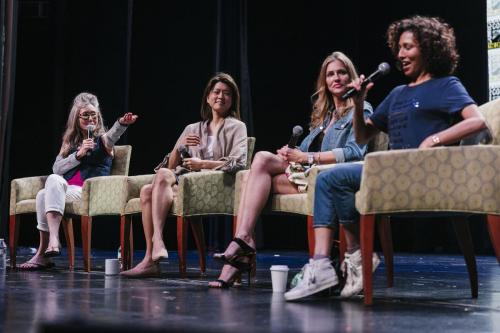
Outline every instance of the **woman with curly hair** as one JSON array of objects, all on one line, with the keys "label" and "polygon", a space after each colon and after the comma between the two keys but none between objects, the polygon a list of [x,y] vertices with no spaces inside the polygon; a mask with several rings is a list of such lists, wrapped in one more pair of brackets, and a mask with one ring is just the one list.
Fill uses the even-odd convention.
[{"label": "woman with curly hair", "polygon": [[[280,194],[298,194],[300,190],[297,184],[290,181],[288,176],[285,172],[290,163],[315,164],[340,163],[361,160],[366,152],[366,144],[356,144],[352,127],[352,120],[354,103],[352,97],[345,100],[341,97],[348,91],[348,85],[353,80],[358,79],[358,75],[352,62],[343,52],[334,52],[325,58],[321,67],[317,80],[314,106],[311,114],[310,133],[304,139],[298,148],[285,146],[278,150],[276,154],[264,151],[258,152],[253,161],[247,177],[244,181],[238,215],[238,224],[235,236],[224,253],[214,254],[215,258],[222,260],[225,264],[219,277],[216,281],[210,282],[209,286],[213,288],[227,288],[241,273],[251,271],[255,254],[255,242],[253,238],[253,233],[256,221],[271,193]],[[363,102],[362,111],[367,118],[373,112],[370,104]]]},{"label": "woman with curly hair", "polygon": [[[381,130],[389,135],[390,149],[429,148],[437,146],[455,144],[463,138],[482,130],[486,125],[475,103],[457,77],[451,76],[457,65],[459,56],[456,49],[453,29],[439,18],[416,16],[391,23],[387,32],[387,41],[397,61],[397,66],[409,81],[406,85],[397,86],[376,109],[371,117],[365,120],[363,113],[363,105],[367,91],[373,86],[373,82],[363,88],[364,75],[351,84],[359,92],[354,98],[354,132],[358,143],[366,143]],[[294,300],[302,298],[338,284],[338,278],[329,258],[332,242],[332,234],[338,223],[342,224],[345,230],[347,250],[344,261],[341,266],[347,281],[341,292],[341,297],[349,297],[358,294],[362,289],[363,283],[362,278],[361,253],[359,243],[359,215],[355,208],[355,194],[359,189],[363,167],[359,164],[346,164],[322,173],[318,176],[315,191],[314,216],[315,236],[315,255],[303,269],[303,277],[296,287],[284,294],[287,300]],[[374,256],[373,264],[374,270],[379,262],[378,257]]]}]

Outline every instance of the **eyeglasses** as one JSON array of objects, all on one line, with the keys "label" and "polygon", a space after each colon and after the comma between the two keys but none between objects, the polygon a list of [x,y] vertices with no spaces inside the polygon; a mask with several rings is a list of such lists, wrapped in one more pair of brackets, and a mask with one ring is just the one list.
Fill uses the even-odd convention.
[{"label": "eyeglasses", "polygon": [[94,120],[98,118],[98,114],[95,112],[85,112],[81,114],[80,113],[79,118],[80,118],[87,121],[91,119],[91,118],[94,119]]}]

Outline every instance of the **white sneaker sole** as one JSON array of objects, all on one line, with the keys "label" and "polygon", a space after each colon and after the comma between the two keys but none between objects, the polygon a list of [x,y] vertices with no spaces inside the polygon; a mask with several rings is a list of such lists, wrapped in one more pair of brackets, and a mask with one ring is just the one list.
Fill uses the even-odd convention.
[{"label": "white sneaker sole", "polygon": [[290,301],[299,299],[307,297],[326,289],[336,286],[339,282],[338,283],[338,279],[335,275],[335,278],[332,278],[332,279],[317,286],[313,289],[304,290],[303,292],[299,293],[293,293],[293,289],[290,291],[284,294],[284,297],[286,301]]}]

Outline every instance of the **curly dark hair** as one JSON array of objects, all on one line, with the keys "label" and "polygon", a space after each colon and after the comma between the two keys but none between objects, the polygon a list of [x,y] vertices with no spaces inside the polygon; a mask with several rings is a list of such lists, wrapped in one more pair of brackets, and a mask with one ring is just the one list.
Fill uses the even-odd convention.
[{"label": "curly dark hair", "polygon": [[[420,47],[420,49],[426,69],[430,74],[436,77],[451,75],[456,69],[459,59],[459,55],[456,48],[456,41],[454,31],[452,27],[440,18],[436,17],[426,17],[417,15],[393,22],[388,28],[387,33],[387,43],[396,59],[399,51],[399,41],[401,34],[407,31],[412,32]],[[400,70],[400,65],[398,62],[398,67]]]}]

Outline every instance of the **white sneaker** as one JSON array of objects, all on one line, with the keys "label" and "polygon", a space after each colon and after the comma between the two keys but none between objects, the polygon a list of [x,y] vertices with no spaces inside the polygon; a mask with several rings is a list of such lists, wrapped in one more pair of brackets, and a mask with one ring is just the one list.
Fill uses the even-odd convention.
[{"label": "white sneaker", "polygon": [[310,259],[308,264],[303,267],[303,277],[294,288],[284,294],[285,299],[288,301],[294,300],[306,297],[326,289],[334,286],[338,284],[338,278],[329,258],[324,258],[318,260]]},{"label": "white sneaker", "polygon": [[[341,292],[341,297],[347,298],[357,294],[363,290],[362,262],[361,251],[359,248],[358,250],[351,254],[346,253],[345,258],[341,265],[341,269],[346,280],[345,285]],[[380,263],[380,259],[376,253],[373,253],[372,262],[372,272],[374,272]]]}]

